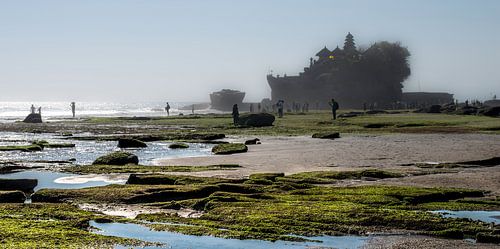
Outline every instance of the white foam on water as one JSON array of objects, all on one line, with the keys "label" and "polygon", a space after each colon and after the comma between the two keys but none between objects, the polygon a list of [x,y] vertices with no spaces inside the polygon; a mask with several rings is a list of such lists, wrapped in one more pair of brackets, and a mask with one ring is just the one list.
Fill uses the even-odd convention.
[{"label": "white foam on water", "polygon": [[96,175],[83,175],[81,176],[71,176],[58,178],[54,180],[55,183],[62,184],[84,184],[90,182],[103,182],[113,184],[120,184],[125,183],[127,179],[119,178],[112,178],[108,176]]}]

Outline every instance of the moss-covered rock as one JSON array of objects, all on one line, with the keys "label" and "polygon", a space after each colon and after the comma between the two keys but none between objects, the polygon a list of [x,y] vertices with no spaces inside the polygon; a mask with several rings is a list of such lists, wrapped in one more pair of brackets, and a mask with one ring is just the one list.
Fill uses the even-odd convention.
[{"label": "moss-covered rock", "polygon": [[93,163],[93,165],[119,165],[134,164],[138,164],[139,160],[137,156],[131,153],[127,152],[120,151],[118,152],[113,152],[109,154],[100,157],[96,159]]},{"label": "moss-covered rock", "polygon": [[142,148],[147,147],[147,144],[137,139],[127,138],[120,138],[118,141],[118,147],[121,148]]},{"label": "moss-covered rock", "polygon": [[42,151],[43,149],[44,148],[39,145],[34,144],[30,145],[26,145],[10,146],[0,146],[0,151],[16,151],[31,152]]},{"label": "moss-covered rock", "polygon": [[239,117],[238,121],[238,125],[244,126],[255,127],[272,126],[274,121],[275,121],[275,116],[271,114],[267,113],[252,113],[248,114],[244,114],[240,116]]},{"label": "moss-covered rock", "polygon": [[189,148],[189,145],[185,143],[177,142],[178,143],[173,143],[169,145],[169,148],[172,149],[184,149]]},{"label": "moss-covered rock", "polygon": [[215,146],[212,148],[212,152],[215,154],[223,155],[228,154],[241,153],[246,152],[248,151],[248,147],[246,145],[239,143],[230,143],[226,144],[219,144]]},{"label": "moss-covered rock", "polygon": [[253,180],[262,179],[268,180],[273,182],[279,177],[283,177],[286,175],[283,173],[254,173],[256,174],[251,174],[249,177],[249,179]]}]

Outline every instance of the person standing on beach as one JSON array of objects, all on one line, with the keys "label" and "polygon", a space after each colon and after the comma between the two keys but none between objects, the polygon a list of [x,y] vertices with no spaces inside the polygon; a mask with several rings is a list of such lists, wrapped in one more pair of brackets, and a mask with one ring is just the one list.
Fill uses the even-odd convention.
[{"label": "person standing on beach", "polygon": [[233,107],[232,111],[233,123],[236,126],[238,124],[239,118],[239,112],[237,104],[234,104]]},{"label": "person standing on beach", "polygon": [[333,117],[334,120],[336,120],[336,112],[339,108],[339,104],[332,98],[330,102],[329,103],[330,107],[331,106]]},{"label": "person standing on beach", "polygon": [[34,105],[33,103],[30,109],[31,109],[31,114],[35,114],[36,109]]},{"label": "person standing on beach", "polygon": [[40,106],[38,109],[38,113],[41,117],[41,111],[42,107]]},{"label": "person standing on beach", "polygon": [[167,104],[165,108],[165,109],[167,112],[167,116],[169,116],[169,114],[170,106],[168,102],[165,104]]},{"label": "person standing on beach", "polygon": [[194,114],[195,108],[194,103],[192,106],[192,114]]},{"label": "person standing on beach", "polygon": [[70,107],[71,105],[72,114],[73,118],[75,118],[76,106],[75,102],[71,102]]},{"label": "person standing on beach", "polygon": [[284,101],[283,100],[279,100],[276,105],[278,109],[278,117],[280,118],[284,117],[283,116]]}]

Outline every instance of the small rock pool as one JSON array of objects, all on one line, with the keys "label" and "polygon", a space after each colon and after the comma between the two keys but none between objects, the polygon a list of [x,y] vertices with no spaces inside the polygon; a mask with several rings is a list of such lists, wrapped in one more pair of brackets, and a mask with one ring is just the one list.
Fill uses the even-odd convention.
[{"label": "small rock pool", "polygon": [[20,172],[5,174],[1,174],[0,178],[5,179],[38,179],[38,184],[34,190],[35,192],[41,189],[77,189],[89,187],[103,186],[111,184],[125,184],[128,178],[128,174],[99,175],[90,174],[88,175],[80,175],[47,171],[24,171]]},{"label": "small rock pool", "polygon": [[306,237],[309,239],[323,241],[321,242],[298,242],[278,241],[274,242],[258,240],[249,240],[227,239],[210,236],[198,236],[186,235],[178,233],[162,231],[152,231],[147,227],[142,225],[126,223],[98,223],[93,221],[89,224],[97,229],[93,233],[111,236],[136,239],[148,242],[165,244],[162,246],[142,247],[116,246],[115,248],[125,249],[126,248],[145,248],[149,249],[164,248],[172,248],[187,249],[191,248],[204,249],[245,249],[249,248],[256,249],[266,249],[270,248],[277,249],[331,248],[359,248],[366,244],[371,237],[365,236],[332,236]]},{"label": "small rock pool", "polygon": [[442,210],[438,210],[436,211],[432,211],[432,213],[442,214],[441,215],[446,218],[466,218],[468,219],[480,221],[488,223],[493,223],[497,225],[500,225],[500,211],[458,211]]}]

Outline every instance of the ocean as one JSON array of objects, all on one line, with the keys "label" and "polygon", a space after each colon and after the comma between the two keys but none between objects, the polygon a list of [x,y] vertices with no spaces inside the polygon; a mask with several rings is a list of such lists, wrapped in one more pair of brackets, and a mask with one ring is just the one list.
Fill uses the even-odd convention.
[{"label": "ocean", "polygon": [[[128,103],[114,102],[76,102],[76,118],[83,118],[92,116],[103,117],[116,117],[121,116],[125,117],[140,116],[168,116],[165,110],[166,102],[132,102]],[[37,108],[41,106],[42,117],[44,121],[53,121],[72,117],[70,102],[0,102],[0,123],[22,121],[30,112],[30,108],[32,104]],[[209,105],[205,103],[181,102],[169,102],[171,107],[170,111],[170,115],[191,114],[191,106],[195,104],[195,113],[201,114],[212,113],[220,113],[220,111],[210,109]]]}]

